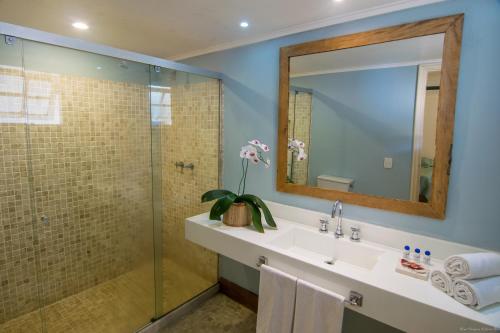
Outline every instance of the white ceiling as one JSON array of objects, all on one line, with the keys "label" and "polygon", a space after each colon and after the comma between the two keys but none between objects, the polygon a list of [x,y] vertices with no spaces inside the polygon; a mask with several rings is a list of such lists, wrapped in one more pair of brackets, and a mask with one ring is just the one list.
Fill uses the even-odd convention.
[{"label": "white ceiling", "polygon": [[397,41],[371,45],[329,52],[313,54],[291,58],[290,67],[290,76],[295,77],[358,70],[415,65],[419,64],[441,62],[443,50],[444,34],[432,35]]},{"label": "white ceiling", "polygon": [[[0,0],[0,21],[29,27],[41,30],[78,38],[167,59],[178,59],[259,41],[342,22],[445,0],[345,0],[338,2],[331,0],[164,0]],[[91,28],[85,31],[78,31],[70,25],[75,21],[85,21]],[[243,20],[249,21],[250,27],[246,29],[239,28],[239,22]]]}]

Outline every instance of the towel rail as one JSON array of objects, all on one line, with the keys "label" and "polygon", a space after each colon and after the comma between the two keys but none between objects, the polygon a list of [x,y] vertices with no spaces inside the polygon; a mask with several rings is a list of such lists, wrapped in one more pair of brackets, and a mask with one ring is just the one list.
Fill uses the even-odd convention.
[{"label": "towel rail", "polygon": [[262,264],[266,264],[267,266],[268,262],[268,258],[265,256],[259,256],[257,260],[256,266],[261,268]]},{"label": "towel rail", "polygon": [[[358,307],[361,307],[363,303],[363,295],[355,291],[350,291],[349,294],[348,299],[345,299],[344,302],[345,304]],[[263,264],[267,265],[268,263],[268,258],[265,256],[259,256],[257,260],[256,266],[260,268]]]},{"label": "towel rail", "polygon": [[350,291],[348,299],[344,300],[344,303],[353,306],[361,307],[363,303],[363,295],[355,291]]}]

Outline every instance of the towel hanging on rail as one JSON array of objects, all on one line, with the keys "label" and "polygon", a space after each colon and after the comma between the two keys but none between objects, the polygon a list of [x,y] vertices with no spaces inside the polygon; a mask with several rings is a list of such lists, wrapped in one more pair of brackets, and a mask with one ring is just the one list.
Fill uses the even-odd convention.
[{"label": "towel hanging on rail", "polygon": [[299,279],[297,282],[297,290],[295,311],[293,333],[341,333],[342,329],[344,306],[344,297],[325,289],[305,281]]},{"label": "towel hanging on rail", "polygon": [[263,264],[260,267],[260,276],[259,297],[256,333],[292,333],[294,313],[296,290],[297,278],[288,274]]}]

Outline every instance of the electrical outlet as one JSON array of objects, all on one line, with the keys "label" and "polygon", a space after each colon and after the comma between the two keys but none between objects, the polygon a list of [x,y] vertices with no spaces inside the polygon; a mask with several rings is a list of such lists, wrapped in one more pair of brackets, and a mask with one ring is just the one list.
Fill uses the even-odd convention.
[{"label": "electrical outlet", "polygon": [[393,164],[392,158],[388,157],[385,157],[384,160],[384,168],[387,169],[391,169]]}]

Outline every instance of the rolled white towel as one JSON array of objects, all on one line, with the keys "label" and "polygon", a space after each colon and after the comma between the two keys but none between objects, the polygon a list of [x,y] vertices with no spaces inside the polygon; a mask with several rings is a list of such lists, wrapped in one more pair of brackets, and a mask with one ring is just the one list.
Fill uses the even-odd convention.
[{"label": "rolled white towel", "polygon": [[448,295],[452,295],[453,291],[453,281],[451,277],[447,274],[444,272],[440,270],[435,270],[431,272],[431,277],[430,277],[432,285],[438,289],[448,294]]},{"label": "rolled white towel", "polygon": [[476,309],[480,309],[484,307],[495,303],[500,302],[500,276],[471,280],[456,280],[453,285],[453,297],[459,302],[463,304]]},{"label": "rolled white towel", "polygon": [[486,253],[471,253],[451,256],[446,259],[444,263],[444,266],[447,273],[454,278],[469,279],[476,279],[499,275],[500,275],[500,254],[488,252]]}]

